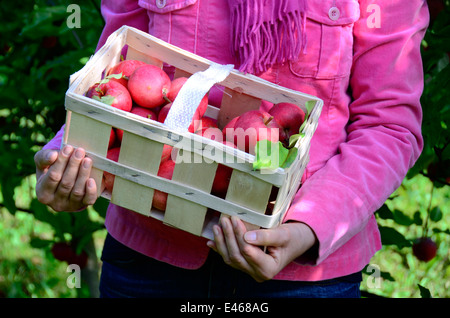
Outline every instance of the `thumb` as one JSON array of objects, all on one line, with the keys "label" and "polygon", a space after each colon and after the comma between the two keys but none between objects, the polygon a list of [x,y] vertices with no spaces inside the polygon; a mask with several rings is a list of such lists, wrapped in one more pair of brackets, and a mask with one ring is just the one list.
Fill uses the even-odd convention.
[{"label": "thumb", "polygon": [[58,155],[58,151],[57,150],[49,149],[44,149],[39,151],[35,154],[34,159],[36,166],[37,170],[43,170],[54,163],[57,159]]},{"label": "thumb", "polygon": [[249,231],[244,234],[244,238],[246,242],[253,245],[266,246],[282,246],[285,242],[285,237],[282,232],[275,228],[273,229],[265,229],[255,230]]}]

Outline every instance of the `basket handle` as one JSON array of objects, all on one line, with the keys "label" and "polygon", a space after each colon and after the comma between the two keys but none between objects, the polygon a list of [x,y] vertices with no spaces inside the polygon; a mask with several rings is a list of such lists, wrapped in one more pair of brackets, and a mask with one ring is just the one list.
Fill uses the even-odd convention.
[{"label": "basket handle", "polygon": [[231,64],[224,65],[212,63],[209,68],[203,71],[197,72],[190,76],[181,88],[171,107],[169,112],[164,122],[164,124],[173,129],[183,132],[187,131],[192,121],[193,116],[202,99],[208,92],[215,83],[222,82],[228,76],[235,66]]}]

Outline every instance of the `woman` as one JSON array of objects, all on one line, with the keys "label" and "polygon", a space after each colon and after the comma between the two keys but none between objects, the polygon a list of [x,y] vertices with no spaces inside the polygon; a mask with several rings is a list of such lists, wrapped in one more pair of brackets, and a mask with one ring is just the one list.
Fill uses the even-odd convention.
[{"label": "woman", "polygon": [[[230,296],[269,297],[358,297],[362,270],[381,245],[374,213],[400,184],[422,150],[420,97],[423,84],[420,44],[428,23],[427,1],[414,0],[405,5],[403,1],[310,0],[306,1],[205,0],[105,1],[101,5],[106,24],[98,45],[103,45],[108,35],[123,25],[133,26],[175,45],[221,64],[233,64],[242,71],[254,74],[277,84],[320,97],[325,103],[311,147],[309,162],[300,188],[281,226],[275,229],[246,232],[242,222],[235,218],[223,218],[222,223],[214,228],[215,240],[211,241],[168,227],[159,222],[113,205],[109,206],[106,218],[108,234],[103,253],[101,292],[103,297]],[[82,149],[64,149],[57,153],[63,132],[59,133],[36,157],[38,199],[58,210],[75,211],[95,202],[96,186],[89,177],[91,162]],[[210,103],[220,101],[220,90],[211,90]],[[268,253],[263,252],[259,246],[268,246]]]}]

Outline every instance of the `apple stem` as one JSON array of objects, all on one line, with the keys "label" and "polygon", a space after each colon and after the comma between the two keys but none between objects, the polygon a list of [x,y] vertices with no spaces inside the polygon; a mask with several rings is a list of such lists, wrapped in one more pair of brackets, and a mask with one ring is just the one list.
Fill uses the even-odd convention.
[{"label": "apple stem", "polygon": [[274,117],[272,115],[271,118],[270,116],[264,124],[267,125],[272,121]]},{"label": "apple stem", "polygon": [[170,103],[174,102],[172,101],[167,97],[168,91],[165,87],[162,92],[163,94],[163,99],[169,103]]}]

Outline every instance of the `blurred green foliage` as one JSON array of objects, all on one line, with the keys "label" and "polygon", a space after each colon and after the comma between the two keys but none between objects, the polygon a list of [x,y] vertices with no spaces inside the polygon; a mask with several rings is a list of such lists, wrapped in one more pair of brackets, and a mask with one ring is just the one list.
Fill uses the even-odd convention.
[{"label": "blurred green foliage", "polygon": [[[25,212],[32,216],[37,228],[43,227],[51,230],[52,234],[43,236],[33,231],[27,241],[31,248],[43,250],[45,258],[52,258],[50,250],[54,242],[71,242],[78,254],[87,249],[92,241],[93,233],[103,229],[102,217],[105,212],[105,206],[101,201],[96,205],[101,207],[80,213],[56,213],[38,202],[34,192],[35,174],[34,154],[54,136],[64,123],[65,119],[64,96],[68,86],[70,75],[79,70],[95,52],[96,46],[104,24],[100,11],[100,0],[70,1],[57,0],[37,1],[26,0],[19,3],[8,1],[2,2],[0,31],[1,35],[0,42],[0,153],[2,165],[0,172],[0,181],[2,216],[6,210],[13,215]],[[43,295],[27,287],[27,282],[34,275],[23,275],[23,286],[14,290],[23,291],[23,294],[4,291],[0,294],[14,297]],[[10,261],[6,256],[8,252],[6,247],[0,251],[1,269],[5,269]],[[26,262],[17,266],[17,270],[23,269],[25,263],[30,270],[34,263]],[[86,296],[90,291],[77,290],[77,296]],[[70,5],[76,4],[79,11],[75,11]],[[48,286],[44,279],[39,286]],[[18,280],[13,280],[12,286],[18,285]],[[18,263],[26,260],[19,256]],[[15,229],[19,233],[24,229]]]},{"label": "blurred green foliage", "polygon": [[[104,233],[103,222],[106,202],[100,199],[95,206],[82,213],[56,213],[36,200],[34,191],[35,179],[34,154],[53,137],[65,121],[64,97],[70,75],[79,70],[94,52],[104,23],[100,13],[100,1],[26,0],[18,2],[2,1],[0,32],[0,158],[2,165],[0,174],[0,297],[92,297],[92,290],[68,290],[66,284],[67,273],[64,264],[52,257],[51,248],[54,242],[66,241],[74,243],[79,254],[94,242],[100,249]],[[362,287],[365,296],[404,297],[449,297],[449,233],[450,133],[450,63],[450,7],[449,0],[429,0],[431,21],[422,46],[425,81],[424,92],[422,96],[424,151],[402,185],[376,214],[382,236],[383,248],[373,259],[366,270],[366,280]],[[415,238],[430,235],[438,244],[437,257],[428,263],[419,262],[412,254],[411,247]],[[77,4],[80,9],[80,28],[70,28],[67,23],[72,11],[68,10],[69,4]],[[377,270],[383,282],[380,287],[369,284]],[[98,250],[90,257],[98,258]]]}]

